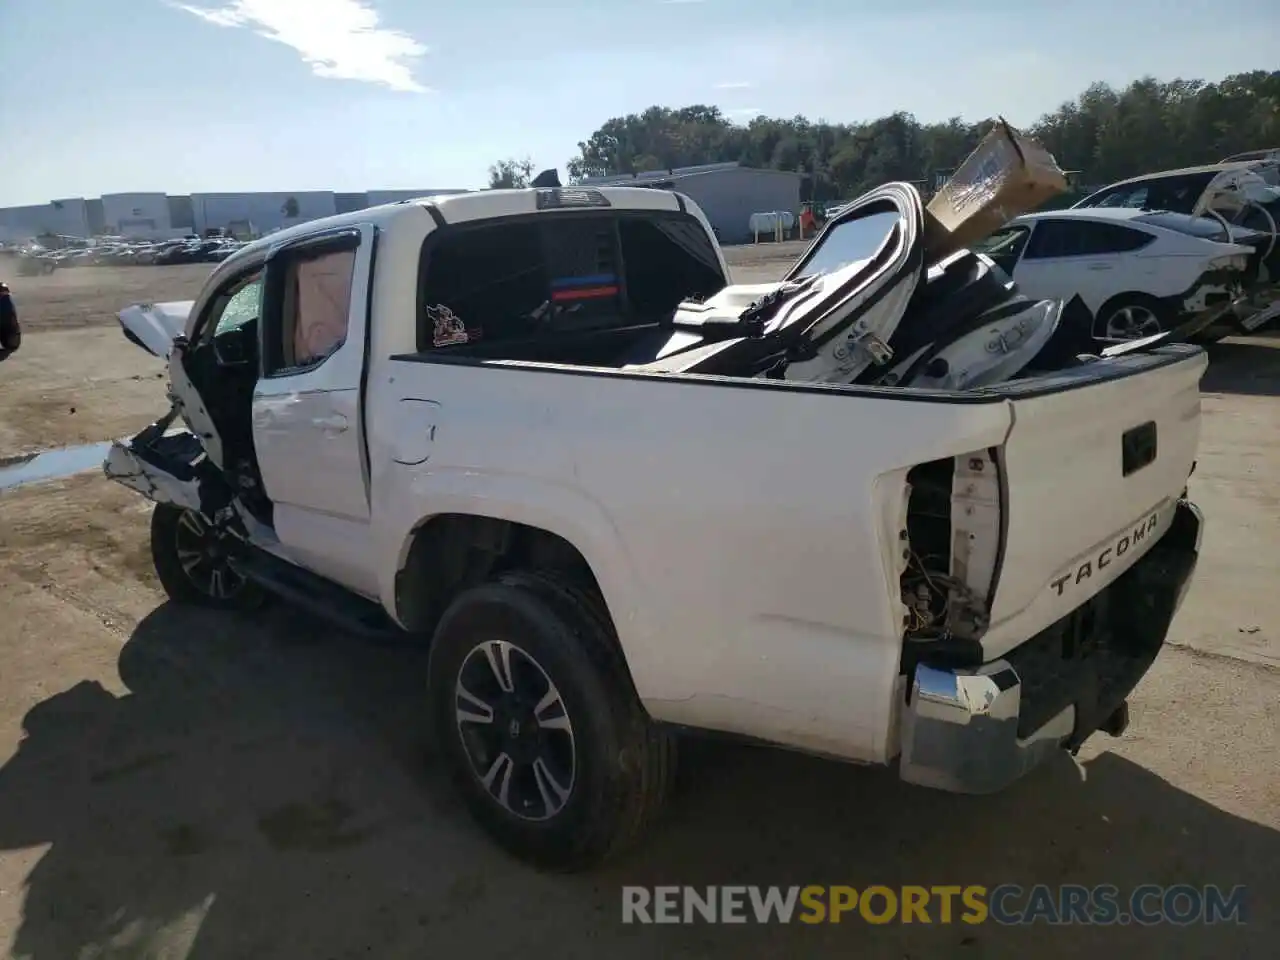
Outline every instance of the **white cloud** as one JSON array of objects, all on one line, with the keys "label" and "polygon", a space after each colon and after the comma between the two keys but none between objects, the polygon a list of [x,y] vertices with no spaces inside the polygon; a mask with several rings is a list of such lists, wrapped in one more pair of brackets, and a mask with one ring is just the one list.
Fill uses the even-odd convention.
[{"label": "white cloud", "polygon": [[735,90],[752,88],[755,85],[749,81],[728,81],[715,84],[715,88],[721,90]]},{"label": "white cloud", "polygon": [[760,108],[755,107],[732,108],[723,112],[728,116],[737,117],[745,117],[753,119],[761,114]]},{"label": "white cloud", "polygon": [[224,0],[221,6],[212,9],[169,1],[170,5],[217,26],[248,28],[261,36],[293,48],[317,76],[379,84],[398,91],[422,93],[427,89],[414,79],[412,67],[428,49],[406,33],[379,27],[379,14],[364,0]]}]

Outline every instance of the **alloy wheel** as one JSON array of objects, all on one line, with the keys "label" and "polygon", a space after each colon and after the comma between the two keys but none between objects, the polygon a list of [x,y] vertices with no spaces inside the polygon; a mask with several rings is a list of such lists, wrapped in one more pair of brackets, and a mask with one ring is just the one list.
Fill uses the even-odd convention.
[{"label": "alloy wheel", "polygon": [[1116,340],[1125,340],[1138,339],[1162,333],[1162,326],[1159,319],[1151,309],[1140,305],[1130,305],[1115,311],[1108,317],[1106,324],[1106,338]]},{"label": "alloy wheel", "polygon": [[562,811],[572,795],[577,771],[573,726],[559,690],[541,665],[525,650],[507,641],[487,640],[474,647],[462,662],[455,684],[455,715],[458,732],[476,778],[496,803],[518,818],[530,821],[546,821]]},{"label": "alloy wheel", "polygon": [[229,562],[236,544],[233,536],[208,524],[198,513],[186,509],[176,523],[175,546],[178,559],[184,574],[196,589],[205,595],[218,600],[230,600],[244,587],[245,579]]}]

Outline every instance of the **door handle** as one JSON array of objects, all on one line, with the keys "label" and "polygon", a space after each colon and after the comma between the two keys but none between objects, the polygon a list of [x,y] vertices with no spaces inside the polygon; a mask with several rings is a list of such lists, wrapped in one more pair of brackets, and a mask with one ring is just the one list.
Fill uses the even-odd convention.
[{"label": "door handle", "polygon": [[1090,264],[1087,269],[1095,271],[1103,271],[1112,269],[1111,265],[1107,264]]},{"label": "door handle", "polygon": [[339,433],[345,431],[348,426],[348,421],[346,417],[340,414],[333,414],[325,416],[319,416],[312,419],[312,425],[328,432]]}]

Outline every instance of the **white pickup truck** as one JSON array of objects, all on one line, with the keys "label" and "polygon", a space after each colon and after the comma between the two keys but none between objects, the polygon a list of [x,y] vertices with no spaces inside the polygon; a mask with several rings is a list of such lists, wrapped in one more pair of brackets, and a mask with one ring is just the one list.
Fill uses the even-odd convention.
[{"label": "white pickup truck", "polygon": [[151,427],[111,448],[104,473],[155,501],[150,540],[160,581],[174,600],[241,608],[281,594],[361,630],[395,630],[430,642],[428,691],[444,758],[475,818],[509,851],[544,868],[584,869],[625,846],[659,811],[673,776],[676,733],[711,730],[854,762],[896,765],[905,781],[960,792],[994,792],[1055,752],[1125,727],[1127,697],[1156,657],[1197,563],[1202,519],[1185,495],[1198,444],[1203,350],[1154,338],[1092,358],[1052,352],[1041,334],[1063,304],[1030,302],[968,251],[929,264],[919,197],[909,185],[889,185],[842,209],[779,284],[735,288],[706,219],[688,198],[664,190],[555,188],[482,192],[404,202],[304,224],[252,243],[215,268],[195,303],[133,306],[120,314],[128,337],[169,360],[171,412]]}]

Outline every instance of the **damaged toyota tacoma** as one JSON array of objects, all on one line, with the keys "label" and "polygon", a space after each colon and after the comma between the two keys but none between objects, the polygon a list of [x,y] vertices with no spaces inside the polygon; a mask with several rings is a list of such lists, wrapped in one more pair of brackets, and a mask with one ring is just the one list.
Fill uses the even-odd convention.
[{"label": "damaged toyota tacoma", "polygon": [[216,267],[195,302],[127,307],[120,318],[131,340],[168,359],[172,410],[152,427],[111,447],[104,473],[154,501],[150,541],[160,582],[174,601],[245,610],[279,595],[355,629],[430,643],[426,687],[442,757],[475,819],[509,852],[547,869],[585,869],[621,849],[660,811],[673,781],[677,734],[713,731],[856,763],[895,765],[905,781],[956,792],[996,792],[1057,751],[1075,749],[1095,732],[1122,733],[1128,697],[1160,650],[1198,559],[1202,517],[1185,495],[1198,444],[1203,350],[1157,337],[1085,356],[1056,339],[1077,304],[1027,299],[989,259],[959,247],[939,256],[916,188],[890,183],[842,209],[778,284],[735,286],[705,215],[686,196],[660,189],[552,187],[419,199],[307,223],[252,243]]}]

